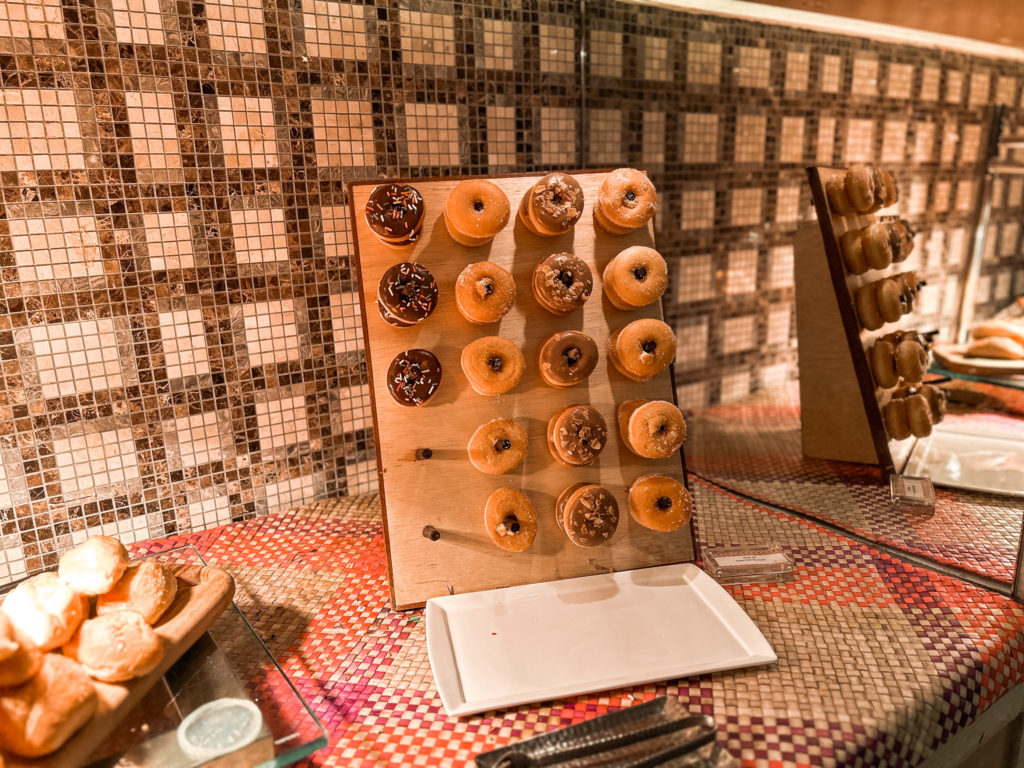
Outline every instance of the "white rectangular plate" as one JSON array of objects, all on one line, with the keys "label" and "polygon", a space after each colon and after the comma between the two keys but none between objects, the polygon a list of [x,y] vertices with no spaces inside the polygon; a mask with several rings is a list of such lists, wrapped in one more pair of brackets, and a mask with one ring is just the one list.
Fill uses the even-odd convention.
[{"label": "white rectangular plate", "polygon": [[773,662],[778,658],[754,623],[721,586],[694,564],[671,565],[434,598],[426,605],[426,629],[429,660],[444,707],[450,715],[463,715],[614,688]]},{"label": "white rectangular plate", "polygon": [[1014,496],[1024,496],[1024,441],[1007,432],[973,430],[969,431],[952,426],[937,425],[929,437],[917,440],[904,469],[905,475],[930,477],[934,485]]}]

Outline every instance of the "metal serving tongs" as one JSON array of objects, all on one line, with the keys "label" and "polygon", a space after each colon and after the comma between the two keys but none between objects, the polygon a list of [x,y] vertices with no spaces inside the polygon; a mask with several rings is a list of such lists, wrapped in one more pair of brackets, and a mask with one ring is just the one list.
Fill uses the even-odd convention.
[{"label": "metal serving tongs", "polygon": [[[671,762],[690,754],[715,741],[717,732],[713,718],[706,715],[687,715],[677,700],[662,698],[478,756],[476,761],[479,768],[540,768],[544,766],[561,766],[565,768],[582,768],[589,765],[613,765],[617,768],[651,768]],[[692,731],[680,739],[672,736],[685,731]]]}]

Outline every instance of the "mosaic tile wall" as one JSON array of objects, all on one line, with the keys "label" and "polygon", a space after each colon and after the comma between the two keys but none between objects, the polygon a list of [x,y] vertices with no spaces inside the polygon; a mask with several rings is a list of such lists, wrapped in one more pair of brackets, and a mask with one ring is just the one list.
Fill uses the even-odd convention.
[{"label": "mosaic tile wall", "polygon": [[[674,274],[667,311],[680,336],[678,371],[681,401],[688,406],[724,401],[792,375],[795,366],[791,237],[809,206],[803,166],[876,159],[896,168],[906,194],[900,210],[920,229],[918,265],[931,281],[921,303],[925,322],[945,326],[958,303],[956,276],[964,261],[987,104],[999,101],[1020,110],[1024,65],[611,2],[536,0],[338,2],[331,0],[8,0],[0,4],[0,499],[0,584],[55,563],[55,552],[99,530],[130,540],[206,527],[323,497],[376,489],[373,438],[344,189],[346,180],[635,164],[649,168],[662,193],[657,236]],[[1001,182],[982,284],[982,312],[1024,290],[1019,224],[1024,180]]]}]

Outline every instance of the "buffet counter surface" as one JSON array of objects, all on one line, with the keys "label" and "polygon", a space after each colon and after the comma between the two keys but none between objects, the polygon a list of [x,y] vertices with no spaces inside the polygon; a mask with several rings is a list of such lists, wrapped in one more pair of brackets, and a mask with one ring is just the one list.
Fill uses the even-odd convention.
[{"label": "buffet counter surface", "polygon": [[[1024,606],[995,593],[911,564],[800,519],[759,506],[693,477],[697,532],[701,547],[773,541],[785,546],[795,559],[795,577],[790,582],[726,587],[757,625],[779,656],[776,664],[616,690],[464,718],[447,717],[436,692],[427,656],[423,610],[391,611],[379,503],[377,495],[329,500],[193,534],[146,542],[134,548],[139,555],[192,543],[208,562],[228,569],[237,581],[236,602],[329,732],[329,746],[310,758],[315,765],[464,765],[481,752],[664,695],[678,697],[691,711],[713,715],[719,726],[721,743],[747,766],[916,765],[987,711],[999,711],[1020,693],[1024,669]],[[501,658],[495,664],[516,664],[516,658]]]}]

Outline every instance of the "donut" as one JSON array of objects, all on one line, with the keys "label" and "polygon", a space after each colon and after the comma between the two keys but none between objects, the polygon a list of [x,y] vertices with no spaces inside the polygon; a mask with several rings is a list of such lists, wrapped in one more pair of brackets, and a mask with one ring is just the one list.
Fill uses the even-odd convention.
[{"label": "donut", "polygon": [[890,341],[883,339],[878,339],[869,350],[868,355],[871,368],[877,386],[884,389],[889,389],[897,385],[899,378],[895,358],[895,348]]},{"label": "donut", "polygon": [[635,320],[614,332],[609,339],[609,357],[615,368],[626,377],[636,381],[646,381],[665,370],[675,356],[676,348],[676,338],[670,327],[662,321],[650,318]]},{"label": "donut", "polygon": [[943,420],[946,413],[946,396],[945,391],[936,386],[926,384],[919,388],[921,393],[925,396],[929,403],[932,420],[932,424],[938,424]]},{"label": "donut", "polygon": [[902,262],[910,255],[913,250],[915,233],[905,219],[887,223],[890,249],[892,253],[892,262],[897,263]]},{"label": "donut", "polygon": [[885,322],[896,322],[907,311],[905,297],[898,282],[893,279],[885,278],[874,283],[879,311]]},{"label": "donut", "polygon": [[569,387],[580,383],[588,378],[595,369],[599,353],[595,341],[588,335],[579,331],[561,331],[550,335],[544,340],[539,348],[537,366],[542,380],[547,384],[554,387]]},{"label": "donut", "polygon": [[918,292],[922,287],[926,285],[926,281],[919,280],[916,272],[912,270],[894,275],[890,278],[895,282],[899,290],[901,307],[902,314],[905,314],[913,311],[914,303]]},{"label": "donut", "polygon": [[832,177],[828,179],[825,185],[826,192],[830,206],[835,213],[841,216],[848,216],[856,214],[857,210],[851,201],[847,193],[844,176],[841,174]]},{"label": "donut", "polygon": [[886,431],[890,438],[896,440],[903,440],[911,435],[905,400],[901,398],[894,397],[883,407],[883,419]]},{"label": "donut", "polygon": [[895,349],[895,362],[899,374],[907,384],[920,384],[929,366],[929,359],[928,354],[924,347],[916,341],[908,339],[899,343]]},{"label": "donut", "polygon": [[519,209],[519,215],[524,225],[532,232],[540,236],[556,236],[571,230],[582,215],[584,204],[584,192],[577,180],[569,174],[557,172],[544,176],[524,194]]},{"label": "donut", "polygon": [[592,294],[593,286],[593,275],[588,265],[572,253],[556,253],[542,260],[535,268],[532,277],[532,287],[534,296],[540,306],[550,313],[557,315],[567,315],[582,307]]},{"label": "donut", "polygon": [[630,514],[635,521],[646,528],[661,532],[670,532],[680,529],[689,522],[693,509],[693,500],[683,484],[674,478],[664,475],[652,474],[637,478],[630,487],[628,498]]},{"label": "donut", "polygon": [[600,226],[610,234],[621,235],[647,225],[655,213],[657,206],[657,194],[654,186],[645,174],[635,169],[621,168],[610,172],[605,178],[600,188],[595,213],[595,217]]},{"label": "donut", "polygon": [[875,283],[870,283],[858,289],[855,294],[855,306],[862,326],[865,330],[872,331],[879,329],[885,324],[878,305],[877,290]]},{"label": "donut", "polygon": [[931,407],[927,397],[923,394],[918,393],[907,396],[905,400],[905,405],[907,420],[911,433],[916,437],[921,438],[929,436],[932,431]]},{"label": "donut", "polygon": [[667,266],[663,257],[654,249],[643,246],[632,246],[620,252],[607,264],[603,272],[604,295],[612,305],[619,309],[628,310],[647,305],[659,299],[666,290],[668,279]]},{"label": "donut", "polygon": [[878,178],[880,182],[881,196],[881,207],[887,207],[896,203],[899,198],[898,185],[892,174],[886,170],[878,170]]},{"label": "donut", "polygon": [[435,394],[441,383],[442,371],[440,362],[432,352],[422,349],[411,349],[400,353],[392,360],[387,373],[387,388],[390,395],[400,406],[417,407],[426,404]]},{"label": "donut", "polygon": [[390,183],[375,187],[371,192],[365,207],[365,220],[372,233],[386,245],[396,248],[401,248],[413,245],[421,235],[425,212],[425,204],[421,195],[414,187],[404,184]]},{"label": "donut", "polygon": [[472,388],[481,395],[500,395],[514,388],[521,381],[525,368],[525,360],[523,354],[513,342],[497,336],[489,336],[474,340],[464,348],[461,355],[461,367]]},{"label": "donut", "polygon": [[483,245],[491,241],[507,225],[510,215],[510,206],[506,194],[495,184],[486,180],[478,179],[459,182],[449,193],[444,210],[445,224],[450,235],[456,242],[470,247]]},{"label": "donut", "polygon": [[470,462],[477,469],[486,474],[504,474],[519,466],[526,457],[528,441],[526,431],[517,423],[509,419],[499,418],[488,422],[478,427],[470,438],[467,448]]},{"label": "donut", "polygon": [[560,530],[565,531],[564,520],[566,506],[568,501],[576,491],[587,486],[587,482],[577,482],[565,488],[559,495],[556,500],[555,507],[555,514],[556,522]]},{"label": "donut", "polygon": [[849,230],[840,237],[840,249],[849,274],[859,275],[865,273],[869,267],[864,251],[863,235],[862,230]]},{"label": "donut", "polygon": [[502,488],[493,492],[486,501],[484,512],[484,521],[485,529],[492,542],[505,551],[516,553],[522,552],[529,548],[535,539],[537,530],[537,518],[533,505],[525,494],[515,489]]},{"label": "donut", "polygon": [[574,544],[583,547],[597,546],[609,540],[616,530],[619,520],[618,504],[612,493],[600,485],[588,483],[574,486],[574,489],[560,505],[563,510],[561,525],[563,531]]},{"label": "donut", "polygon": [[854,165],[847,170],[844,179],[847,196],[857,212],[864,214],[870,213],[877,209],[875,205],[877,192],[877,178],[872,168],[866,165]]},{"label": "donut", "polygon": [[862,229],[863,250],[870,269],[883,269],[891,264],[893,260],[893,255],[890,241],[888,224],[875,222]]},{"label": "donut", "polygon": [[435,280],[430,271],[421,265],[409,262],[401,262],[390,267],[382,276],[378,285],[377,307],[380,315],[385,322],[396,327],[409,327],[421,322],[431,315],[436,308],[438,300],[438,288]]},{"label": "donut", "polygon": [[498,321],[509,312],[515,302],[516,290],[514,278],[507,270],[489,261],[482,261],[467,265],[459,275],[455,284],[455,300],[457,309],[467,321],[476,324],[490,324]]},{"label": "donut", "polygon": [[681,412],[674,404],[666,401],[651,401],[639,399],[626,401],[620,404],[617,410],[617,417],[620,434],[623,440],[633,453],[646,458],[667,458],[680,448],[686,437],[686,424]]},{"label": "donut", "polygon": [[584,466],[593,463],[607,444],[607,425],[599,411],[588,405],[571,405],[554,414],[549,421],[547,431],[549,449],[554,458],[561,463],[568,466]]}]

